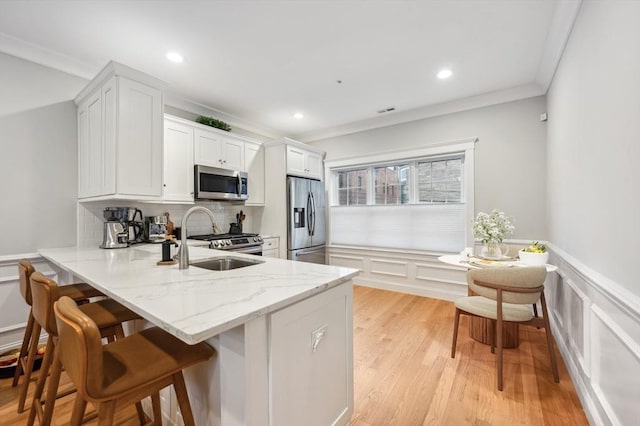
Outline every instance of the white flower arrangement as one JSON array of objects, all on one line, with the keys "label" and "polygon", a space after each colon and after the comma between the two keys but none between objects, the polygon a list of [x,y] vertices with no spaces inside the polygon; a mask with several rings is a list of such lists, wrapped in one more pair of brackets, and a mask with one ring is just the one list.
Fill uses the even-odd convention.
[{"label": "white flower arrangement", "polygon": [[500,210],[495,209],[489,214],[481,212],[477,215],[473,225],[473,233],[475,238],[481,240],[482,244],[493,243],[501,243],[503,239],[511,235],[515,228],[511,223],[512,219],[508,217]]}]

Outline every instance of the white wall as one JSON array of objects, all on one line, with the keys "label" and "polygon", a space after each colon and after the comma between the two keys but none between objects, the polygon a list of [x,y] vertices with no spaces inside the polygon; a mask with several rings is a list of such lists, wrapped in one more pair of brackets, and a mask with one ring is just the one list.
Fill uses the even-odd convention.
[{"label": "white wall", "polygon": [[77,153],[76,108],[71,100],[87,82],[85,80],[4,54],[0,54],[0,140],[2,162],[0,173],[0,221],[2,225],[2,237],[0,241],[0,255],[34,252],[41,247],[72,245],[76,242]]},{"label": "white wall", "polygon": [[310,144],[327,152],[326,161],[380,152],[421,147],[430,144],[476,137],[480,139],[475,147],[475,210],[487,212],[495,208],[499,208],[515,219],[516,230],[513,239],[547,239],[546,219],[546,124],[539,121],[539,115],[546,110],[545,97],[531,98],[377,129],[311,142]]},{"label": "white wall", "polygon": [[640,238],[640,144],[637,140],[640,136],[640,1],[615,1],[607,2],[585,1],[548,94],[548,201],[550,240],[583,263],[636,295],[640,295],[640,282],[637,277],[638,242]]}]

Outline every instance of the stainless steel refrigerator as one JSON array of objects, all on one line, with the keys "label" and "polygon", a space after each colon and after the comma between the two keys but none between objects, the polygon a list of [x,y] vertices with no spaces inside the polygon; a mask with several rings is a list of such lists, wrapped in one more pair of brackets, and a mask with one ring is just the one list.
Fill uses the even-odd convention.
[{"label": "stainless steel refrigerator", "polygon": [[288,235],[287,239],[288,259],[290,260],[326,264],[325,254],[326,210],[324,187],[321,181],[303,178],[287,176],[287,195]]}]

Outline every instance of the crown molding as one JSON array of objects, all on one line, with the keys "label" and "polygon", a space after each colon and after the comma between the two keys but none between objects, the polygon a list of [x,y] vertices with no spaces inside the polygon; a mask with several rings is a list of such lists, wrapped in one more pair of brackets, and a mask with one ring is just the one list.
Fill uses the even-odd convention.
[{"label": "crown molding", "polygon": [[537,85],[546,93],[550,85],[565,48],[583,0],[557,1],[552,20],[548,31],[543,53],[535,79]]},{"label": "crown molding", "polygon": [[88,80],[92,80],[101,69],[99,66],[94,66],[76,59],[11,36],[4,33],[0,33],[0,51],[7,54],[41,65],[73,75]]}]

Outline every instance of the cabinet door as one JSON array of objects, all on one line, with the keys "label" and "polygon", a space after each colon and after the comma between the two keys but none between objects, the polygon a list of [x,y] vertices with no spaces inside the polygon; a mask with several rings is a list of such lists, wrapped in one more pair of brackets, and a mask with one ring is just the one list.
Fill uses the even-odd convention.
[{"label": "cabinet door", "polygon": [[245,159],[244,143],[238,140],[222,137],[222,168],[239,171],[245,169],[245,164],[244,157]]},{"label": "cabinet door", "polygon": [[117,192],[121,194],[157,197],[161,197],[162,192],[163,132],[163,116],[162,91],[123,77],[118,77],[118,105],[119,105],[117,130],[118,138],[117,163]]},{"label": "cabinet door", "polygon": [[78,194],[79,198],[83,198],[100,195],[102,188],[102,145],[103,141],[102,134],[102,116],[101,93],[98,91],[78,108],[78,157],[79,161],[78,178]]},{"label": "cabinet door", "polygon": [[301,176],[306,176],[305,157],[306,152],[298,148],[290,146],[287,146],[287,173],[296,175]]},{"label": "cabinet door", "polygon": [[215,133],[205,131],[197,128],[195,132],[194,159],[195,164],[213,167],[222,167],[222,144],[223,144],[221,136]]},{"label": "cabinet door", "polygon": [[102,139],[100,159],[101,165],[101,185],[99,193],[94,195],[107,195],[117,193],[116,182],[117,160],[116,156],[117,152],[118,136],[117,132],[118,126],[118,107],[117,84],[116,77],[112,77],[108,81],[104,83],[101,89],[102,111],[102,128],[100,131],[102,135]]},{"label": "cabinet door", "polygon": [[346,424],[353,409],[353,391],[352,314],[352,286],[349,282],[309,298],[289,307],[271,314],[269,323],[271,339],[270,368],[271,390],[271,425],[321,425]]},{"label": "cabinet door", "polygon": [[318,179],[322,180],[323,174],[323,165],[322,156],[314,152],[308,152],[307,155],[306,168],[309,177]]},{"label": "cabinet door", "polygon": [[176,123],[169,120],[165,120],[164,127],[164,162],[163,185],[163,201],[177,201],[194,202],[194,164],[193,159],[194,133],[194,129],[181,123]]},{"label": "cabinet door", "polygon": [[264,257],[279,258],[279,237],[271,237],[267,238],[264,238],[263,243],[263,252],[262,256]]},{"label": "cabinet door", "polygon": [[265,176],[264,154],[264,150],[260,144],[247,143],[244,144],[245,156],[245,170],[248,174],[248,188],[249,198],[246,203],[246,205],[256,205],[263,206],[265,203],[265,184],[264,180]]}]

